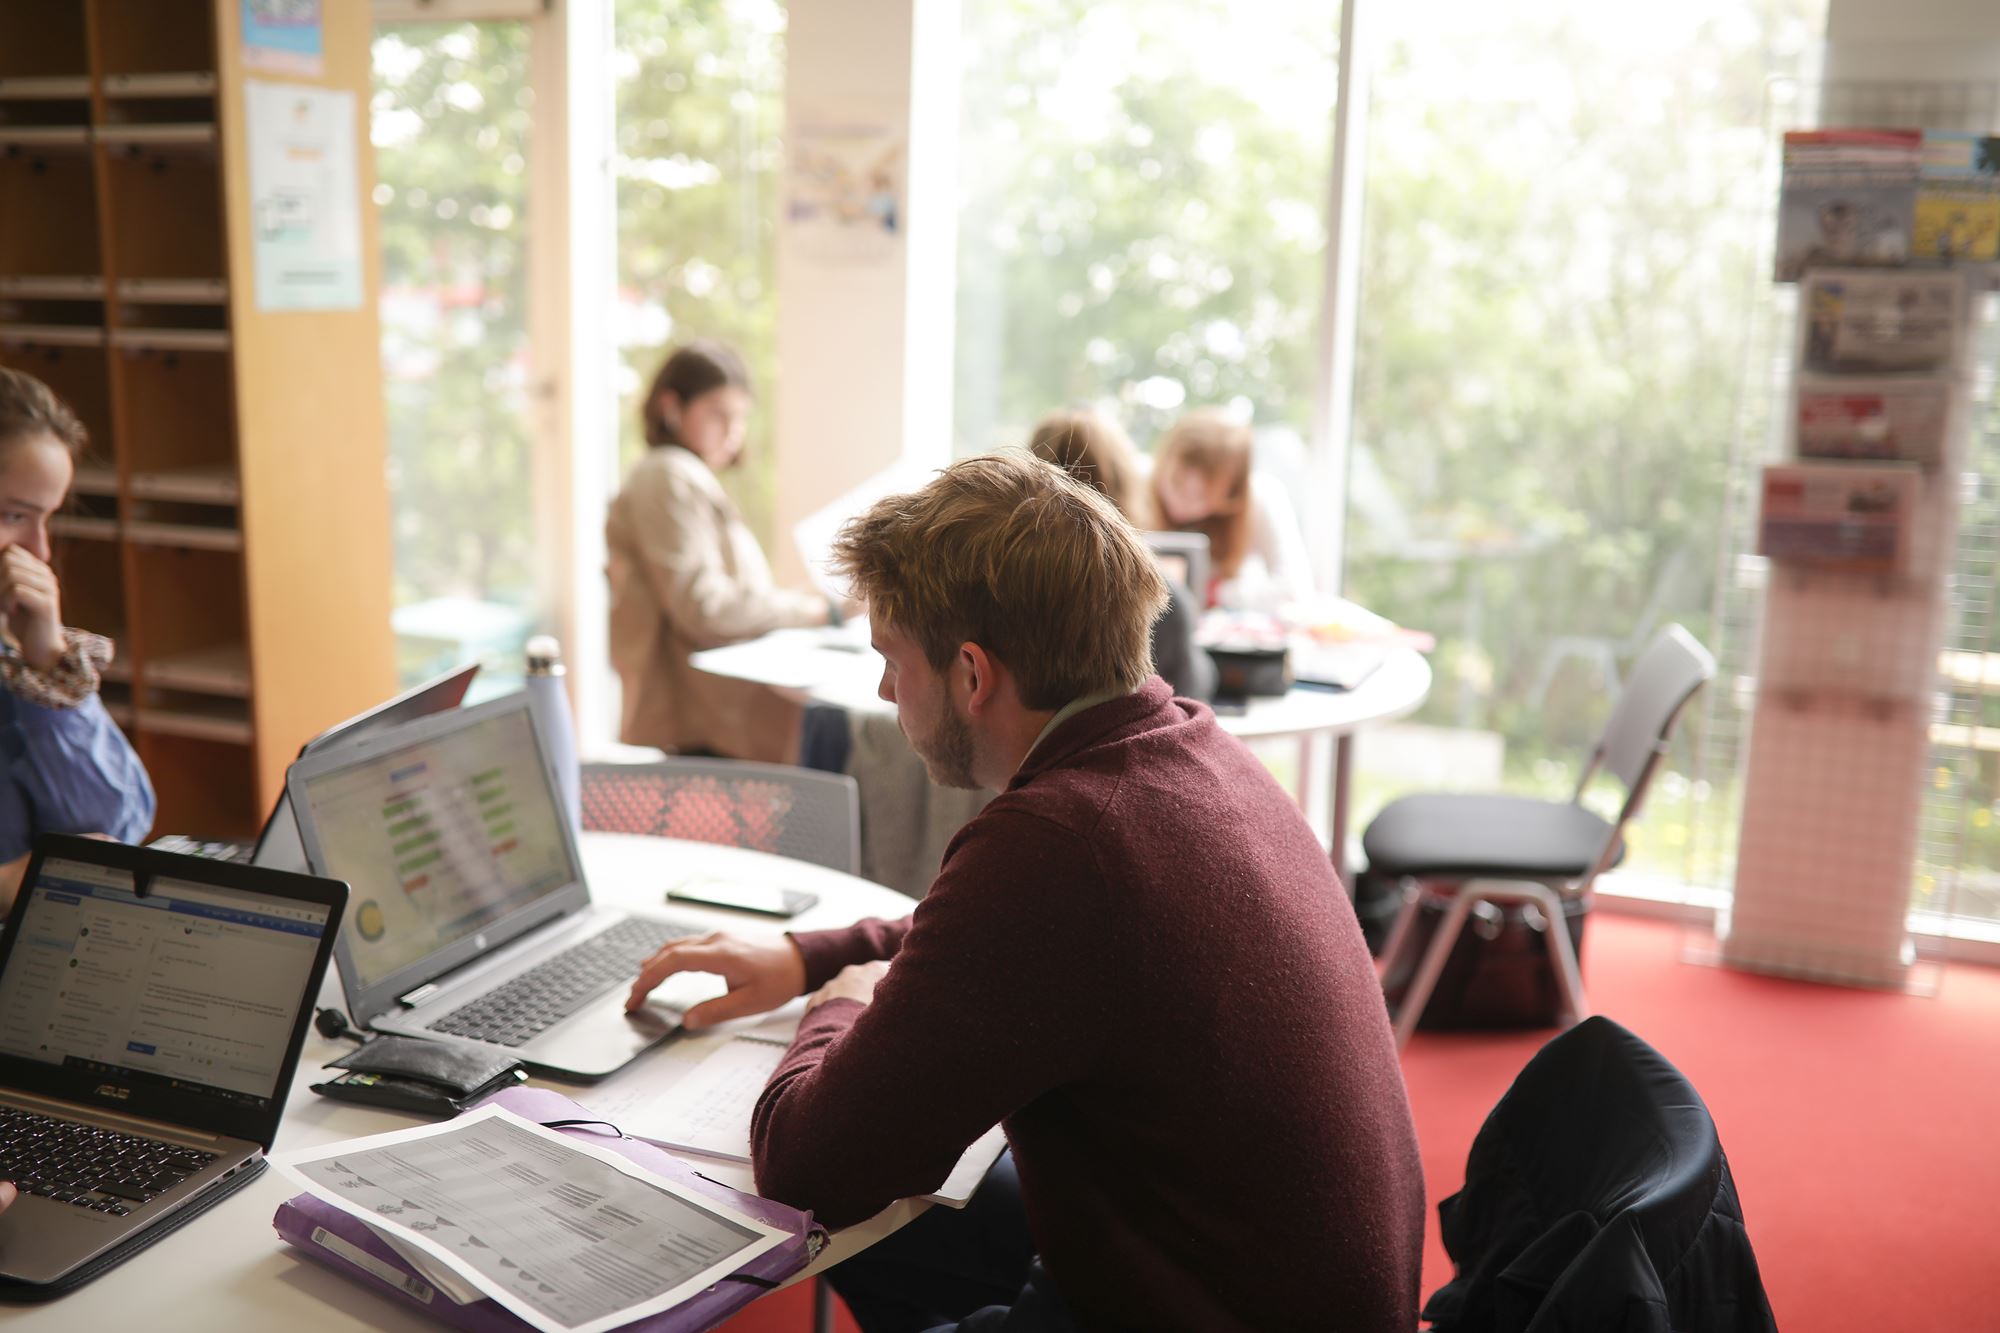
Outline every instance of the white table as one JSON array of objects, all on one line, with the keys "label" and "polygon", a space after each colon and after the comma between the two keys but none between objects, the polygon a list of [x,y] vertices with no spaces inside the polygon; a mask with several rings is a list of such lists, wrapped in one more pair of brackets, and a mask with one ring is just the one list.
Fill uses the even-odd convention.
[{"label": "white table", "polygon": [[[300,1190],[273,1169],[215,1208],[75,1293],[38,1307],[0,1308],[0,1324],[23,1331],[142,1328],[148,1332],[234,1330],[434,1330],[440,1326],[355,1282],[300,1256],[277,1236],[270,1223],[279,1204]],[[901,917],[912,907],[909,898],[867,881],[807,864],[756,852],[655,838],[586,833],[582,850],[594,899],[612,905],[700,918],[737,933],[838,927],[869,916]],[[310,1092],[308,1085],[322,1079],[321,1064],[353,1048],[349,1042],[329,1042],[309,1030],[276,1145],[279,1152],[422,1123],[417,1117],[332,1101]],[[814,909],[781,925],[748,915],[661,902],[667,885],[696,876],[804,889],[820,895]],[[929,1205],[908,1199],[841,1233],[814,1266],[814,1272],[896,1230]],[[749,1166],[698,1157],[703,1173],[738,1188],[751,1188]],[[548,1083],[578,1100],[588,1104],[590,1088]],[[339,1003],[338,982],[330,975],[322,1003]],[[671,1042],[640,1060],[673,1059]]]},{"label": "white table", "polygon": [[[1283,697],[1252,699],[1241,713],[1218,713],[1221,727],[1244,741],[1297,738],[1300,748],[1295,797],[1308,813],[1330,811],[1330,844],[1339,863],[1346,849],[1353,734],[1361,728],[1406,717],[1420,707],[1429,692],[1432,676],[1427,660],[1414,649],[1398,648],[1352,690],[1336,691],[1296,686]],[[839,706],[858,713],[893,714],[893,706],[878,696],[882,662],[855,627],[838,629],[782,629],[746,642],[694,653],[690,660],[700,670],[766,685],[798,700]],[[1331,799],[1315,795],[1322,747],[1333,744]]]}]

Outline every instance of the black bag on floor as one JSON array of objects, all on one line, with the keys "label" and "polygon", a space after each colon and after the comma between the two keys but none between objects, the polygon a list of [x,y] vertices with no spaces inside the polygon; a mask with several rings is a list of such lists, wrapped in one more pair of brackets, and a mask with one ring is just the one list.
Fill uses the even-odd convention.
[{"label": "black bag on floor", "polygon": [[[1543,913],[1532,905],[1482,903],[1467,917],[1417,1025],[1425,1030],[1536,1028],[1557,1025],[1563,1014],[1562,998],[1549,952]],[[1447,912],[1450,900],[1424,895],[1397,965],[1383,979],[1385,996],[1393,1013],[1400,1004]],[[1581,960],[1587,900],[1564,896],[1564,915],[1572,946]]]}]

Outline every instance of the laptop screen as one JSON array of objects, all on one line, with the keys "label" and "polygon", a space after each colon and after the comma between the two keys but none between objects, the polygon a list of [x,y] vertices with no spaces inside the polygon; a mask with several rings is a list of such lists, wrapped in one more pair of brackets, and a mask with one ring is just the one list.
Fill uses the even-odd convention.
[{"label": "laptop screen", "polygon": [[404,745],[387,744],[359,759],[294,781],[293,794],[313,831],[322,872],[353,885],[351,922],[346,941],[349,990],[368,987],[471,936],[475,932],[581,880],[526,707],[457,714],[465,722]]},{"label": "laptop screen", "polygon": [[30,886],[0,988],[0,1052],[156,1092],[196,1093],[261,1111],[273,1103],[329,922],[327,906],[230,887],[151,875],[139,891],[131,870],[50,856]]},{"label": "laptop screen", "polygon": [[[459,706],[480,667],[473,663],[429,680],[366,712],[325,731],[304,744],[300,755],[317,753],[377,734],[402,723]],[[251,861],[259,866],[306,874],[310,869],[288,794],[281,792],[256,844]]]}]

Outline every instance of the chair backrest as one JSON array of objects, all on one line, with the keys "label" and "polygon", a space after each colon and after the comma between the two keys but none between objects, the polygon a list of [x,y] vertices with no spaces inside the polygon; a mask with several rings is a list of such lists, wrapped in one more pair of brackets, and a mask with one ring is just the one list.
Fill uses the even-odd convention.
[{"label": "chair backrest", "polygon": [[859,799],[856,781],[844,775],[779,765],[727,760],[669,758],[660,762],[639,764],[587,763],[580,766],[582,823],[585,830],[670,837],[764,851],[854,874],[859,874]]},{"label": "chair backrest", "polygon": [[1584,780],[1600,768],[1612,774],[1627,789],[1629,805],[1636,809],[1633,793],[1641,791],[1686,702],[1715,673],[1715,658],[1679,624],[1669,624],[1656,635],[1634,665],[1595,750]]},{"label": "chair backrest", "polygon": [[1465,1187],[1439,1205],[1442,1236],[1457,1275],[1430,1298],[1423,1313],[1439,1333],[1461,1330],[1586,1328],[1718,1330],[1722,1333],[1762,1333],[1775,1327],[1714,1121],[1693,1086],[1665,1057],[1631,1032],[1605,1018],[1594,1016],[1552,1040],[1531,1060],[1488,1116],[1469,1153]]}]

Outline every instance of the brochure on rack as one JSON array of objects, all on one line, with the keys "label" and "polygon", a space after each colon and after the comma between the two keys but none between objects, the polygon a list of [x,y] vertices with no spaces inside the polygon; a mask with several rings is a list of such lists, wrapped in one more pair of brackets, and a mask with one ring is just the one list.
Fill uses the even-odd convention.
[{"label": "brochure on rack", "polygon": [[1801,369],[1810,374],[1946,373],[1953,368],[1964,293],[1964,275],[1953,270],[1812,269],[1801,280]]},{"label": "brochure on rack", "polygon": [[1797,281],[1810,267],[1828,265],[1885,265],[1902,263],[1909,257],[1924,136],[1919,130],[1830,129],[1786,133],[1783,146],[1783,165],[1775,275],[1780,282]]},{"label": "brochure on rack", "polygon": [[1949,415],[1950,381],[1942,377],[1800,377],[1798,388],[1796,422],[1797,454],[1805,460],[1910,462],[1933,468],[1941,459]]}]

